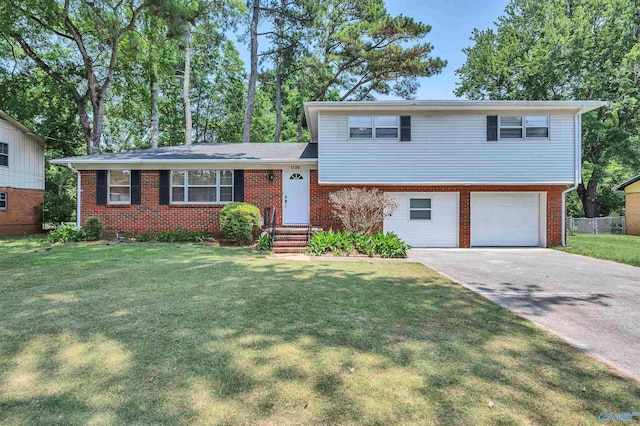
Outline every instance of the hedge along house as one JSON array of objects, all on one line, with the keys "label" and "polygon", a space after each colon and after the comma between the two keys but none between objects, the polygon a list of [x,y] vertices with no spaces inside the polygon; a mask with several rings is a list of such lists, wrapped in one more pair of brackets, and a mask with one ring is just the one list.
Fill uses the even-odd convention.
[{"label": "hedge along house", "polygon": [[44,140],[35,134],[25,126],[0,109],[0,235],[10,235],[42,232],[41,218],[45,180],[45,161],[44,157],[45,145]]},{"label": "hedge along house", "polygon": [[224,204],[233,201],[245,201],[275,212],[278,226],[309,225],[338,228],[329,201],[329,194],[348,187],[374,187],[392,194],[400,207],[382,224],[385,231],[393,231],[414,247],[547,246],[562,244],[564,237],[564,194],[579,183],[581,174],[581,114],[606,105],[598,101],[366,101],[362,102],[307,102],[304,106],[312,143],[292,143],[204,144],[60,159],[53,162],[78,170],[78,217],[97,216],[103,219],[108,230],[128,232],[163,231],[177,227],[218,231],[220,210]]}]

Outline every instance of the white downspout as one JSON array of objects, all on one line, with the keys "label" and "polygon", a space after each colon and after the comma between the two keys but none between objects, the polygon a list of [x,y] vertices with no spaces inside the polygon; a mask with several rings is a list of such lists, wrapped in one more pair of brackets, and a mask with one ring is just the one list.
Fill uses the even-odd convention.
[{"label": "white downspout", "polygon": [[72,164],[68,162],[67,167],[75,172],[77,176],[77,207],[76,218],[77,216],[76,224],[77,228],[81,230],[81,192],[82,194],[81,185],[81,173],[71,165]]},{"label": "white downspout", "polygon": [[566,194],[571,191],[575,190],[582,179],[581,168],[582,146],[582,138],[581,134],[582,130],[581,119],[584,108],[583,106],[575,115],[574,124],[574,136],[575,140],[574,145],[574,182],[572,186],[562,192],[562,238],[562,246],[566,246]]}]

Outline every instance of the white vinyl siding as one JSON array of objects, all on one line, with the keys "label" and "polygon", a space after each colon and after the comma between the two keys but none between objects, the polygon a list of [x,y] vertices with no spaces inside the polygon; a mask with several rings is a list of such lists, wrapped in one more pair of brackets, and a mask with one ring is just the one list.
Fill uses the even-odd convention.
[{"label": "white vinyl siding", "polygon": [[[487,115],[501,115],[494,112],[473,113],[433,112],[416,114],[403,111],[397,115],[412,115],[412,142],[408,144],[395,139],[373,144],[351,143],[348,133],[348,113],[320,113],[319,118],[319,183],[370,184],[374,183],[383,184],[494,183],[572,183],[574,175],[574,114],[570,112],[549,114],[550,131],[549,138],[544,140],[508,139],[495,143],[487,143]],[[513,115],[528,115],[515,110]]]},{"label": "white vinyl siding", "polygon": [[8,166],[0,166],[0,187],[9,187],[21,189],[35,189],[44,190],[44,147],[36,142],[32,137],[27,135],[7,121],[0,119],[0,142],[6,145],[8,152],[7,160]]}]

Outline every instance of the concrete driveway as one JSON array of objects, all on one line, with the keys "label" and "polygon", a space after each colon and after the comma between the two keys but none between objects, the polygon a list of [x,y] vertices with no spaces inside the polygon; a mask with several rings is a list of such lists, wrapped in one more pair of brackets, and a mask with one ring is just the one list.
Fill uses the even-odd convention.
[{"label": "concrete driveway", "polygon": [[640,381],[640,268],[615,263],[547,249],[411,249],[409,259],[422,263],[523,317],[558,335],[573,345],[601,359],[623,373]]}]

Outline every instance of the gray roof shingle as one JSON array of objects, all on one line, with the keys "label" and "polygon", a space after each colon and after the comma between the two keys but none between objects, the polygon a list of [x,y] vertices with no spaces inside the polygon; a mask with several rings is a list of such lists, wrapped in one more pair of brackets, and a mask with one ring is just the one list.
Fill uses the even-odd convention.
[{"label": "gray roof shingle", "polygon": [[56,164],[104,162],[109,163],[125,162],[164,161],[170,162],[184,160],[206,160],[271,161],[276,162],[283,161],[288,162],[298,160],[310,160],[317,159],[317,144],[310,143],[221,143],[219,144],[198,144],[129,151],[107,154],[96,154],[87,156],[60,158],[52,162]]}]

